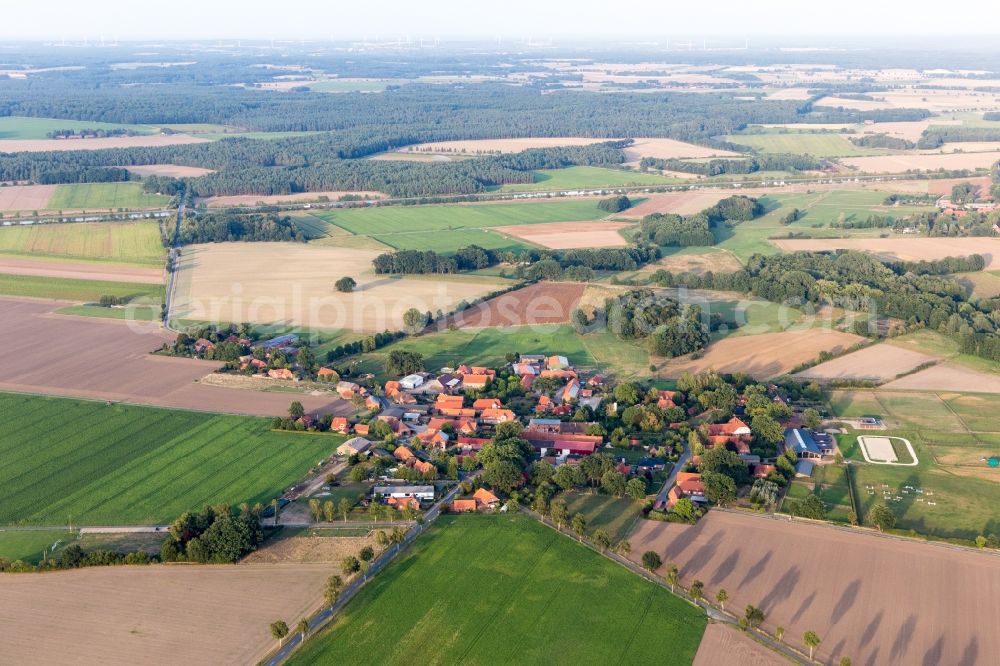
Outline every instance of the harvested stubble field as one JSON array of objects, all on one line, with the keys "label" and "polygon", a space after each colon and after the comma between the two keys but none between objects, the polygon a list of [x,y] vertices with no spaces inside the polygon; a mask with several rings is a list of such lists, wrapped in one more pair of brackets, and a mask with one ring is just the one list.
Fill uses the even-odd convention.
[{"label": "harvested stubble field", "polygon": [[368,200],[385,198],[385,193],[369,191],[321,191],[276,195],[239,195],[217,196],[196,199],[198,204],[204,204],[210,207],[270,205],[289,203],[306,203],[322,201],[336,201],[345,196],[359,196]]},{"label": "harvested stubble field", "polygon": [[692,666],[788,666],[789,662],[782,656],[762,645],[731,625],[717,622],[709,622]]},{"label": "harvested stubble field", "polygon": [[154,135],[130,136],[68,140],[33,139],[16,139],[0,141],[0,152],[39,152],[89,150],[100,150],[116,148],[153,147],[194,144],[208,142],[210,139],[182,134],[163,135]]},{"label": "harvested stubble field", "polygon": [[654,272],[662,269],[676,274],[683,273],[691,273],[699,275],[709,271],[717,273],[734,272],[743,267],[741,263],[732,253],[722,250],[708,249],[708,251],[700,251],[706,248],[682,248],[672,254],[668,255],[657,261],[643,266],[641,270],[645,272]]},{"label": "harvested stubble field", "polygon": [[197,177],[209,174],[214,172],[214,170],[205,168],[172,164],[155,164],[151,165],[129,166],[127,170],[143,177],[152,175],[164,177],[181,178]]},{"label": "harvested stubble field", "polygon": [[921,171],[973,169],[987,169],[1000,158],[1000,152],[968,152],[964,153],[922,154],[915,153],[907,154],[852,157],[843,158],[839,161],[849,167],[865,173],[902,173],[908,171]]},{"label": "harvested stubble field", "polygon": [[85,525],[164,524],[186,511],[217,503],[267,502],[303,476],[316,461],[332,454],[344,438],[332,435],[314,436],[271,430],[267,419],[230,416],[34,396],[0,393],[0,426],[5,434],[0,444],[0,454],[5,462],[0,474],[5,499],[0,509],[0,524],[58,525],[68,520]]},{"label": "harvested stubble field", "polygon": [[556,324],[569,322],[572,311],[578,307],[585,288],[584,284],[540,282],[493,298],[448,318],[447,325],[459,328],[473,328],[519,326],[537,324]]},{"label": "harvested stubble field", "polygon": [[[9,629],[9,635],[0,645],[0,661],[7,663],[39,663],[65,665],[87,663],[118,664],[255,664],[275,645],[266,627],[280,617],[292,626],[321,603],[322,585],[329,573],[328,564],[306,565],[175,565],[98,567],[40,575],[0,575],[0,619]],[[43,635],[37,629],[46,626]]]},{"label": "harvested stubble field", "polygon": [[532,244],[552,249],[622,247],[629,245],[620,231],[634,226],[629,223],[602,221],[594,222],[564,222],[506,227],[500,227],[495,230]]},{"label": "harvested stubble field", "polygon": [[157,222],[120,222],[104,223],[89,223],[46,224],[4,227],[0,228],[0,253],[108,261],[162,267],[164,255]]},{"label": "harvested stubble field", "polygon": [[949,391],[981,393],[1000,393],[1000,375],[983,372],[950,363],[941,363],[934,366],[889,382],[883,386],[887,389]]},{"label": "harvested stubble field", "polygon": [[791,239],[774,239],[769,242],[784,252],[807,251],[828,251],[843,249],[870,252],[879,256],[905,261],[936,260],[951,256],[966,256],[974,254],[982,254],[986,260],[986,269],[1000,269],[1000,240],[993,238],[916,238],[895,237],[891,238]]},{"label": "harvested stubble field", "polygon": [[753,335],[735,335],[709,344],[699,359],[684,358],[670,360],[663,365],[660,372],[667,377],[677,377],[686,372],[695,374],[713,369],[721,373],[731,373],[742,372],[757,378],[769,378],[786,373],[801,363],[815,359],[823,351],[836,352],[847,348],[863,339],[859,336],[826,328],[793,330]]},{"label": "harvested stubble field", "polygon": [[753,195],[747,191],[725,190],[690,190],[678,192],[670,192],[650,195],[646,200],[623,212],[618,216],[641,217],[655,213],[672,213],[682,215],[693,215],[714,205],[724,198],[737,194]]},{"label": "harvested stubble field", "polygon": [[610,139],[577,137],[538,137],[534,138],[515,138],[447,141],[426,143],[401,148],[395,152],[420,154],[431,153],[458,154],[469,154],[474,155],[496,153],[515,153],[534,148],[544,148],[570,146],[581,146],[614,140]]},{"label": "harvested stubble field", "polygon": [[244,559],[242,564],[316,564],[323,563],[330,565],[331,573],[342,573],[340,563],[345,556],[351,555],[356,556],[362,548],[369,546],[376,549],[376,539],[372,536],[345,536],[313,535],[309,533],[313,531],[307,529],[296,535],[275,537]]},{"label": "harvested stubble field", "polygon": [[161,284],[163,280],[163,270],[158,268],[97,262],[77,261],[4,255],[0,254],[0,274],[62,278],[80,280],[91,280],[153,284]]},{"label": "harvested stubble field", "polygon": [[707,147],[666,138],[636,138],[631,146],[625,149],[626,158],[630,162],[638,162],[643,157],[650,157],[664,159],[685,158],[696,159],[712,157],[726,157],[739,156],[739,153]]},{"label": "harvested stubble field", "polygon": [[16,185],[14,186],[0,186],[0,212],[10,211],[30,214],[35,211],[48,210],[49,203],[58,185]]},{"label": "harvested stubble field", "polygon": [[807,154],[819,157],[848,157],[883,154],[890,151],[857,147],[844,136],[832,133],[821,134],[801,132],[768,132],[759,134],[743,134],[726,136],[726,140],[735,144],[742,145],[768,153],[799,154]]},{"label": "harvested stubble field", "polygon": [[[640,663],[654,653],[662,664],[692,664],[707,622],[703,612],[565,536],[524,516],[445,516],[396,561],[369,583],[330,626],[315,636],[290,659],[290,664],[327,664],[334,661],[353,664],[492,663],[548,664],[555,662],[583,664]],[[446,635],[429,627],[447,627]]]},{"label": "harvested stubble field", "polygon": [[694,526],[643,521],[632,535],[632,559],[638,560],[647,549],[658,552],[665,563],[677,563],[684,586],[697,578],[705,583],[705,596],[711,598],[722,587],[729,593],[727,608],[740,609],[751,603],[766,612],[765,629],[772,633],[778,624],[786,628],[784,640],[804,650],[801,638],[806,630],[816,631],[823,641],[816,653],[822,663],[835,663],[844,655],[861,664],[905,663],[969,665],[987,662],[1000,650],[1000,638],[994,630],[1000,620],[1000,605],[997,601],[1000,583],[1000,558],[976,552],[822,526],[733,513],[712,512]]},{"label": "harvested stubble field", "polygon": [[301,401],[307,410],[343,414],[354,412],[350,404],[335,397],[303,394],[274,393],[209,386],[196,383],[198,379],[216,370],[220,363],[189,359],[154,356],[149,353],[175,337],[162,331],[158,323],[142,322],[138,331],[121,321],[54,315],[54,311],[67,304],[0,298],[0,338],[13,341],[0,383],[0,390],[65,396],[241,414],[284,415],[292,398]]},{"label": "harvested stubble field", "polygon": [[853,379],[886,382],[925,363],[936,361],[936,357],[915,351],[883,344],[871,346],[818,365],[796,374],[795,376],[807,379],[833,380],[840,379]]},{"label": "harvested stubble field", "polygon": [[[380,252],[290,243],[225,243],[185,247],[178,266],[176,296],[171,316],[176,319],[229,322],[234,321],[368,332],[402,329],[402,315],[413,306],[422,312],[450,311],[461,301],[471,301],[503,286],[504,280],[474,276],[421,276],[397,277],[373,274],[371,262]],[[342,276],[352,276],[359,283],[353,293],[337,293],[333,284]]]}]

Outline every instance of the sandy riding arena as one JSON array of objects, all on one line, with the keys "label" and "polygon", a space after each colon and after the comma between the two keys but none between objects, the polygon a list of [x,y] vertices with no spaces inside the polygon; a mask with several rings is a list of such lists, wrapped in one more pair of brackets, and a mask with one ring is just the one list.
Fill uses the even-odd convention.
[{"label": "sandy riding arena", "polygon": [[321,603],[322,584],[331,571],[327,564],[306,565],[275,565],[197,566],[173,565],[98,567],[49,574],[0,575],[0,620],[7,628],[5,639],[0,642],[0,662],[7,664],[254,664],[275,644],[266,628],[279,617],[292,626]]},{"label": "sandy riding arena", "polygon": [[[912,445],[907,439],[898,437],[872,436],[859,436],[857,439],[859,446],[866,461],[873,464],[884,464],[900,466],[918,466],[918,460]],[[898,442],[907,449],[910,458],[909,462],[901,462],[894,447],[893,441]]]},{"label": "sandy riding arena", "polygon": [[[172,318],[220,322],[282,323],[317,328],[332,328],[371,332],[403,329],[403,314],[412,307],[424,312],[450,311],[461,301],[472,301],[500,288],[502,283],[489,278],[458,276],[408,276],[403,278],[373,274],[371,261],[381,252],[293,243],[227,243],[185,247],[179,262],[175,300],[171,314]],[[333,284],[344,275],[354,278],[358,284],[353,293],[340,293]]]},{"label": "sandy riding arena", "polygon": [[626,223],[601,221],[592,222],[568,222],[548,223],[497,228],[496,231],[525,241],[537,245],[552,249],[624,247],[629,243],[618,231],[634,226]]},{"label": "sandy riding arena", "polygon": [[665,563],[677,563],[685,587],[695,579],[704,581],[706,598],[713,598],[720,588],[726,589],[730,598],[725,608],[740,612],[748,603],[760,607],[767,616],[763,628],[772,634],[778,624],[786,628],[784,640],[803,650],[802,633],[812,629],[823,639],[816,656],[819,663],[836,664],[842,656],[850,656],[855,664],[948,664],[970,666],[991,662],[1000,649],[1000,602],[996,593],[1000,574],[1000,558],[988,554],[915,541],[885,538],[855,530],[756,516],[712,511],[695,526],[642,521],[629,538],[632,560],[639,561],[646,550],[655,550]]},{"label": "sandy riding arena", "polygon": [[982,254],[986,260],[986,270],[1000,268],[1000,240],[992,238],[893,238],[806,239],[776,239],[769,241],[784,252],[807,251],[829,251],[840,249],[867,251],[882,257],[905,261],[936,260],[951,256],[968,256],[974,254]]},{"label": "sandy riding arena", "polygon": [[860,336],[824,328],[728,337],[710,344],[699,359],[683,358],[669,361],[663,367],[662,374],[668,377],[678,377],[685,372],[695,374],[714,369],[721,373],[743,372],[756,378],[768,378],[786,373],[799,364],[816,358],[822,350],[834,352],[845,349],[861,340]]},{"label": "sandy riding arena", "polygon": [[569,322],[572,311],[580,305],[580,301],[586,285],[574,283],[559,283],[541,282],[499,296],[484,302],[448,318],[444,328],[453,325],[459,328],[480,328],[502,326],[544,325]]}]

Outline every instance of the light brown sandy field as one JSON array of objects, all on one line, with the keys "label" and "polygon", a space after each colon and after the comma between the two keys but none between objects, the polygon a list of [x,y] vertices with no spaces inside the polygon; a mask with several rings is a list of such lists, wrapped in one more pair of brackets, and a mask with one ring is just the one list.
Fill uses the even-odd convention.
[{"label": "light brown sandy field", "polygon": [[813,629],[823,640],[816,654],[820,663],[837,663],[842,656],[850,656],[855,664],[943,664],[970,666],[991,662],[1000,649],[1000,634],[994,630],[1000,623],[1000,558],[989,554],[906,540],[884,538],[856,531],[749,515],[712,511],[694,526],[640,520],[630,539],[632,560],[639,561],[645,551],[655,550],[665,563],[677,563],[684,586],[697,578],[705,583],[705,597],[712,599],[721,587],[729,593],[728,609],[739,610],[752,603],[767,614],[763,627],[771,633],[779,624],[787,629],[783,640],[801,649],[803,632]]},{"label": "light brown sandy field", "polygon": [[149,135],[98,138],[75,140],[54,140],[50,139],[30,140],[0,140],[0,152],[39,152],[85,150],[95,150],[112,148],[151,147],[192,144],[208,142],[208,139],[200,138],[184,134],[178,134],[166,135],[157,134]]},{"label": "light brown sandy field", "polygon": [[568,137],[536,137],[532,138],[519,138],[463,140],[432,142],[401,148],[396,152],[405,153],[456,153],[460,154],[503,153],[514,153],[533,148],[542,148],[568,146],[580,146],[614,140],[606,138]]},{"label": "light brown sandy field", "polygon": [[816,358],[821,351],[840,351],[863,339],[859,336],[834,330],[820,328],[758,334],[733,336],[711,343],[704,351],[700,359],[681,358],[668,361],[660,372],[667,377],[677,377],[686,372],[695,374],[713,369],[721,373],[743,372],[757,378],[768,378],[783,374],[802,363]]},{"label": "light brown sandy field", "polygon": [[672,213],[682,215],[692,215],[712,206],[722,199],[741,192],[734,190],[723,190],[693,190],[677,192],[669,192],[649,195],[644,201],[622,213],[623,216],[636,217],[642,217],[654,213]]},{"label": "light brown sandy field", "polygon": [[649,157],[665,159],[678,158],[690,158],[694,159],[721,156],[739,156],[739,154],[729,151],[716,149],[665,138],[636,138],[631,146],[625,149],[626,156],[629,162],[637,162],[643,157]]},{"label": "light brown sandy field", "polygon": [[28,214],[36,210],[45,210],[56,189],[57,185],[18,185],[0,187],[0,211],[8,211],[21,212]]},{"label": "light brown sandy field", "polygon": [[1000,158],[1000,152],[969,152],[965,153],[921,154],[914,153],[908,154],[887,155],[839,158],[840,163],[864,173],[902,173],[909,170],[930,171],[941,169],[950,170],[988,168]]},{"label": "light brown sandy field", "polygon": [[789,662],[780,655],[758,643],[741,631],[730,625],[710,621],[704,634],[692,666],[787,666]]},{"label": "light brown sandy field", "polygon": [[634,225],[626,223],[602,221],[588,221],[586,222],[560,222],[495,228],[496,231],[534,244],[553,249],[624,247],[628,244],[626,240],[618,231]]},{"label": "light brown sandy field", "polygon": [[992,298],[1000,295],[1000,275],[994,272],[981,271],[977,272],[963,273],[955,276],[961,283],[971,289],[971,293],[975,296],[988,298]]},{"label": "light brown sandy field", "polygon": [[1000,393],[1000,376],[971,369],[949,363],[943,363],[887,383],[883,387],[887,389],[946,391],[984,393]]},{"label": "light brown sandy field", "polygon": [[810,379],[858,379],[882,382],[891,380],[901,373],[909,371],[924,363],[934,361],[935,357],[909,350],[880,343],[818,365],[796,374],[795,376]]},{"label": "light brown sandy field", "polygon": [[[179,262],[175,300],[171,316],[175,318],[225,322],[282,323],[318,328],[330,328],[369,332],[402,329],[402,314],[411,307],[426,312],[449,311],[462,300],[473,300],[501,287],[501,282],[479,277],[441,276],[412,276],[401,278],[373,274],[371,261],[381,253],[377,251],[288,243],[225,243],[186,247]],[[353,293],[343,294],[334,289],[334,282],[344,276],[352,276],[359,284]]]},{"label": "light brown sandy field", "polygon": [[986,260],[986,269],[1000,268],[1000,238],[961,238],[859,238],[837,239],[774,239],[769,242],[785,252],[845,249],[871,252],[879,256],[888,257],[906,261],[929,260],[941,259],[950,256],[966,256],[974,254],[982,254]]},{"label": "light brown sandy field", "polygon": [[816,102],[816,106],[825,106],[840,107],[865,111],[874,109],[897,108],[924,108],[935,114],[949,113],[958,110],[966,111],[973,110],[985,111],[1000,108],[1000,94],[957,89],[941,90],[905,88],[901,89],[871,93],[875,100],[858,100],[833,97],[825,97]]},{"label": "light brown sandy field", "polygon": [[954,186],[960,184],[969,183],[978,188],[982,192],[988,192],[992,182],[988,176],[983,177],[944,179],[936,179],[927,181],[927,189],[928,193],[942,195],[950,195]]},{"label": "light brown sandy field", "polygon": [[145,176],[152,175],[177,178],[194,177],[205,175],[211,173],[215,170],[203,168],[171,164],[156,164],[154,165],[130,166],[126,170],[141,176]]},{"label": "light brown sandy field", "polygon": [[268,631],[269,624],[280,617],[291,627],[320,604],[323,584],[331,569],[325,564],[299,565],[170,565],[99,567],[34,575],[0,575],[0,621],[8,628],[0,647],[0,662],[11,664],[255,664],[275,644]]},{"label": "light brown sandy field", "polygon": [[163,282],[163,269],[147,268],[114,264],[37,259],[26,257],[0,255],[0,273],[18,275],[128,282],[150,284],[158,284]]},{"label": "light brown sandy field", "polygon": [[768,93],[768,99],[775,100],[808,100],[811,96],[808,88],[783,88],[774,90]]},{"label": "light brown sandy field", "polygon": [[679,254],[665,257],[655,262],[642,267],[642,271],[653,272],[662,269],[676,274],[686,272],[700,275],[708,271],[717,272],[733,272],[743,267],[740,261],[731,253],[723,251],[717,251],[700,254]]},{"label": "light brown sandy field", "polygon": [[[270,416],[286,414],[293,395],[216,387],[195,383],[200,378],[216,370],[221,364],[215,362],[150,355],[151,351],[175,337],[149,322],[139,322],[135,331],[124,321],[56,315],[53,311],[67,304],[0,297],[0,338],[9,341],[0,390],[45,394],[189,409]],[[353,414],[350,403],[328,395],[293,394],[310,412]]]},{"label": "light brown sandy field", "polygon": [[197,199],[197,203],[203,203],[210,207],[220,207],[264,204],[301,203],[317,202],[320,198],[325,196],[330,201],[336,201],[341,197],[347,195],[357,195],[370,199],[385,198],[384,194],[379,192],[363,191],[354,192],[338,191],[324,191],[322,192],[308,192],[279,195],[238,195],[210,197]]},{"label": "light brown sandy field", "polygon": [[352,555],[356,556],[361,549],[366,546],[376,547],[376,542],[373,536],[366,537],[318,536],[303,535],[279,539],[265,545],[245,558],[242,564],[316,564],[325,563],[330,565],[328,575],[342,573],[340,563],[345,556]]}]

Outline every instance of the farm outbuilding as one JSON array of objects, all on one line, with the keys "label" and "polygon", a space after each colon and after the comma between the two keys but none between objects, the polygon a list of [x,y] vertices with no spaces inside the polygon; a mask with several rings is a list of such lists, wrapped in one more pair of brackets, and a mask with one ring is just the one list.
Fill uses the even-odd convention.
[{"label": "farm outbuilding", "polygon": [[424,377],[418,374],[412,374],[400,379],[399,384],[400,388],[407,390],[413,390],[424,384]]}]

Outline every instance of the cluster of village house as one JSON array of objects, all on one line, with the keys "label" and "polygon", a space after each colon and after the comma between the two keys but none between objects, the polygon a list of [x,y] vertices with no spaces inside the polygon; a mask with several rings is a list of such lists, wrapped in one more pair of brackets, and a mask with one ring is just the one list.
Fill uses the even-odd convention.
[{"label": "cluster of village house", "polygon": [[[386,424],[399,444],[390,453],[366,437],[373,425],[362,423],[353,424],[345,417],[335,417],[331,423],[331,431],[356,435],[336,449],[339,456],[385,456],[429,479],[436,478],[436,469],[427,453],[436,449],[455,451],[459,464],[483,447],[496,425],[520,419],[497,398],[466,399],[463,391],[485,389],[495,377],[495,369],[462,365],[455,369],[445,369],[438,375],[420,373],[385,383],[384,396],[373,395],[356,383],[340,381],[336,388],[344,399],[360,394],[370,408],[378,411],[375,419]],[[587,434],[592,423],[561,420],[557,417],[572,414],[580,403],[598,409],[607,383],[599,374],[583,379],[563,356],[523,356],[510,367],[529,395],[536,377],[556,377],[563,383],[551,399],[548,395],[535,395],[534,417],[529,418],[521,436],[533,446],[539,458],[553,464],[577,464],[584,457],[608,446],[603,435]],[[751,430],[745,421],[735,416],[727,422],[708,426],[707,448],[725,445],[746,461],[755,478],[765,478],[776,469],[750,452]],[[799,474],[811,475],[811,459],[825,458],[835,451],[832,437],[800,428],[788,428],[784,447],[794,450],[800,459]],[[408,486],[388,485],[375,487],[373,496],[397,507],[415,506],[434,497],[434,486]],[[699,473],[680,472],[666,499],[659,508],[671,508],[683,497],[702,504],[706,501]],[[472,498],[456,500],[452,509],[462,511],[496,508],[500,499],[485,489]],[[621,460],[616,468],[627,476],[664,470],[666,460],[649,456],[629,465]],[[674,407],[675,391],[660,390],[656,405],[662,409]]]}]

